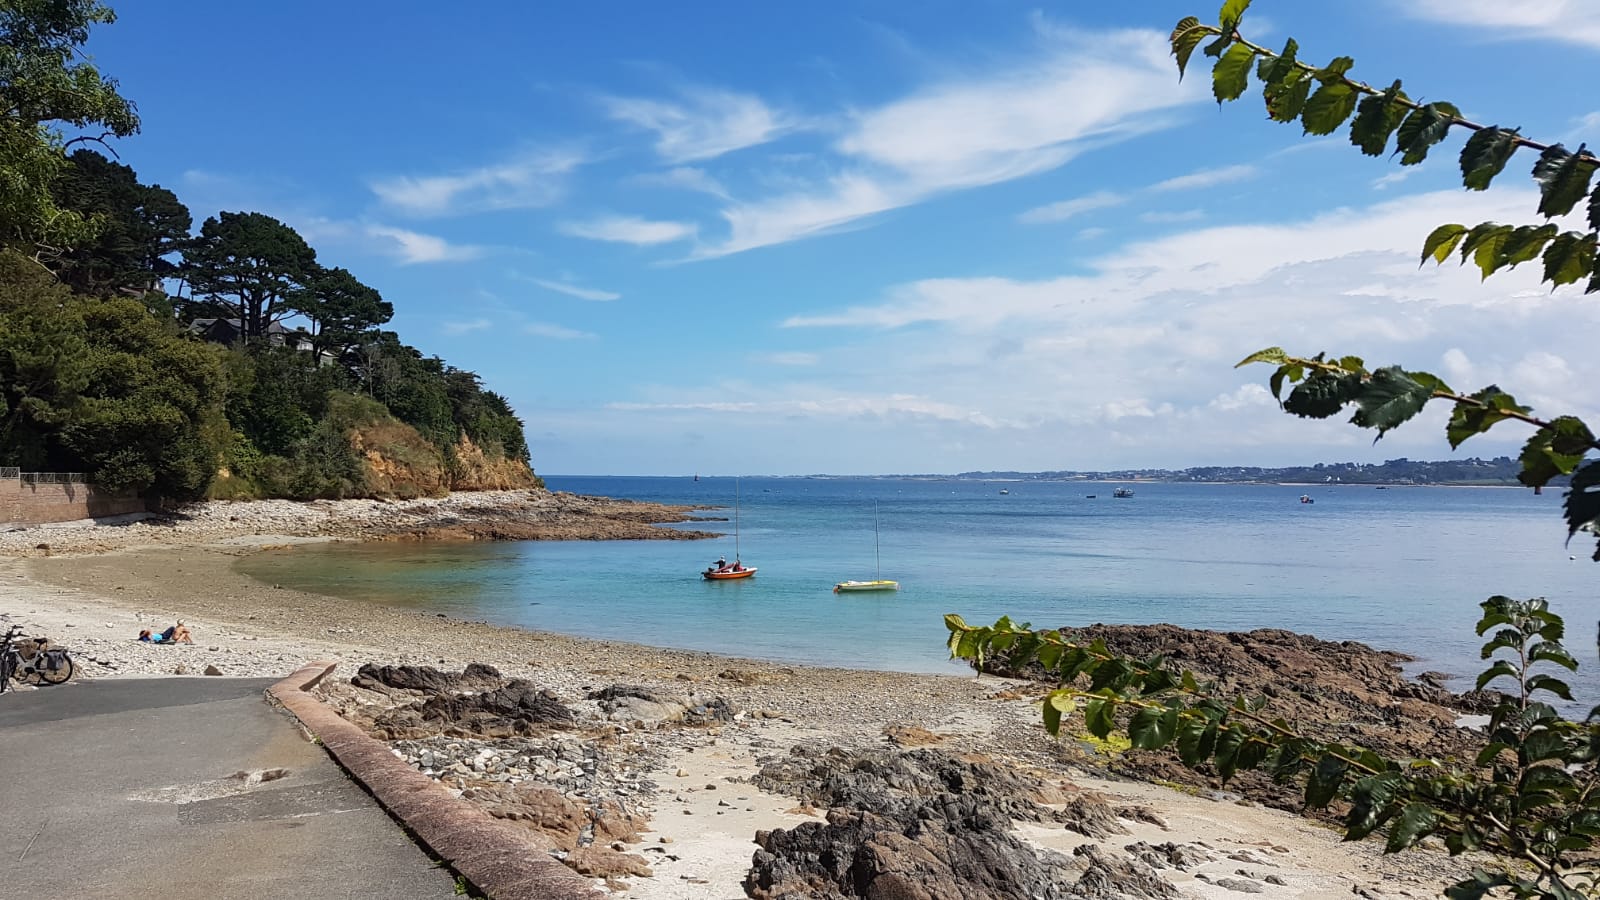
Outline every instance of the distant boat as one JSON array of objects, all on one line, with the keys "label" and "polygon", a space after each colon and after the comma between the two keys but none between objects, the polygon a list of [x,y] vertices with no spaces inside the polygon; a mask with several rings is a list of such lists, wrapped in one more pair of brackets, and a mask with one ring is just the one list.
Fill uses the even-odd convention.
[{"label": "distant boat", "polygon": [[898,582],[893,580],[886,580],[881,578],[881,554],[879,542],[878,502],[874,500],[874,531],[875,559],[877,567],[877,576],[876,580],[866,581],[848,580],[837,583],[832,590],[836,593],[847,592],[895,591],[899,588]]},{"label": "distant boat", "polygon": [[1299,502],[1303,504],[1312,504],[1316,501],[1308,495],[1302,495]]},{"label": "distant boat", "polygon": [[743,567],[739,554],[740,522],[739,483],[736,478],[735,526],[736,548],[736,559],[731,565],[722,557],[701,573],[705,580],[730,580],[748,578],[756,574],[756,567]]},{"label": "distant boat", "polygon": [[998,493],[1002,495],[1006,495],[1010,493],[1008,489],[1001,489]]},{"label": "distant boat", "polygon": [[1096,495],[1094,494],[1085,495],[1087,499],[1096,499]]},{"label": "distant boat", "polygon": [[1132,489],[1119,487],[1113,490],[1113,498],[1130,498],[1135,495]]}]

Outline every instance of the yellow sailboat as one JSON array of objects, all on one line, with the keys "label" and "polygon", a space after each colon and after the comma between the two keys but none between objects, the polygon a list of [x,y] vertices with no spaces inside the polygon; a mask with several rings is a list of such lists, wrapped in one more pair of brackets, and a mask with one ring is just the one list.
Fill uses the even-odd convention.
[{"label": "yellow sailboat", "polygon": [[895,591],[899,590],[899,582],[892,580],[881,579],[881,555],[878,534],[879,530],[878,513],[878,504],[875,499],[874,508],[875,557],[877,564],[878,579],[868,581],[848,580],[837,583],[832,590],[836,593],[851,592]]}]

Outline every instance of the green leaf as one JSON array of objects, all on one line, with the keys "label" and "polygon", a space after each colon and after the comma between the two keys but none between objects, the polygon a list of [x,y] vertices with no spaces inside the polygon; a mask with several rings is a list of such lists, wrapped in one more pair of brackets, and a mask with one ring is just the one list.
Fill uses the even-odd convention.
[{"label": "green leaf", "polygon": [[1392,771],[1359,779],[1350,790],[1351,808],[1346,818],[1346,841],[1363,839],[1385,821],[1390,814],[1389,808],[1399,790],[1400,776]]},{"label": "green leaf", "polygon": [[1481,691],[1486,686],[1499,677],[1509,677],[1513,679],[1517,678],[1518,672],[1508,660],[1496,660],[1491,667],[1480,674],[1477,680],[1475,689]]},{"label": "green leaf", "polygon": [[1571,473],[1581,462],[1584,454],[1594,441],[1593,435],[1582,421],[1570,416],[1562,416],[1535,432],[1525,445],[1519,457],[1523,467],[1518,480],[1531,487],[1542,487],[1556,476]]},{"label": "green leaf", "polygon": [[1308,779],[1305,794],[1306,807],[1318,809],[1325,808],[1336,795],[1349,770],[1348,763],[1330,754],[1325,754],[1319,760]]},{"label": "green leaf", "polygon": [[1460,256],[1463,263],[1477,250],[1488,237],[1498,231],[1510,232],[1511,226],[1490,221],[1486,221],[1474,226],[1467,234],[1460,246]]},{"label": "green leaf", "polygon": [[1491,874],[1477,869],[1470,878],[1457,883],[1446,889],[1445,896],[1450,900],[1481,900],[1494,890],[1511,885],[1514,881],[1509,875],[1502,873]]},{"label": "green leaf", "polygon": [[1213,71],[1213,93],[1219,104],[1237,99],[1247,89],[1251,62],[1254,56],[1253,52],[1246,44],[1233,44],[1218,62]]},{"label": "green leaf", "polygon": [[1432,808],[1420,802],[1414,802],[1407,805],[1390,829],[1385,848],[1385,853],[1397,853],[1411,846],[1434,830],[1438,824],[1438,816]]},{"label": "green leaf", "polygon": [[1471,190],[1486,190],[1493,179],[1500,173],[1517,147],[1518,131],[1502,129],[1497,126],[1489,126],[1476,131],[1466,142],[1461,152],[1460,161],[1464,185]]},{"label": "green leaf", "polygon": [[1284,410],[1298,416],[1310,418],[1326,418],[1340,412],[1346,403],[1357,398],[1362,392],[1361,376],[1352,374],[1336,375],[1319,369],[1294,388],[1284,402]]},{"label": "green leaf", "polygon": [[1309,94],[1312,80],[1302,69],[1294,69],[1285,75],[1280,82],[1268,85],[1263,92],[1269,117],[1273,120],[1282,123],[1292,122],[1299,117]]},{"label": "green leaf", "polygon": [[1240,750],[1247,738],[1241,726],[1234,723],[1219,729],[1213,760],[1220,779],[1224,784],[1232,778],[1238,768]]},{"label": "green leaf", "polygon": [[1544,255],[1544,280],[1550,282],[1555,287],[1575,282],[1591,273],[1594,269],[1596,250],[1596,237],[1594,233],[1581,234],[1569,231],[1554,238]]},{"label": "green leaf", "polygon": [[1342,80],[1345,75],[1354,64],[1353,58],[1346,56],[1333,58],[1327,66],[1317,70],[1314,77],[1325,85]]},{"label": "green leaf", "polygon": [[1087,702],[1085,706],[1085,724],[1088,731],[1095,737],[1103,741],[1111,734],[1115,724],[1115,704],[1104,699],[1094,699]]},{"label": "green leaf", "polygon": [[1514,228],[1509,225],[1500,225],[1483,233],[1476,245],[1473,254],[1474,263],[1479,267],[1483,281],[1504,263],[1504,249],[1510,238]]},{"label": "green leaf", "polygon": [[1413,110],[1399,126],[1397,138],[1397,152],[1403,152],[1401,165],[1414,165],[1423,161],[1431,147],[1443,140],[1449,128],[1459,115],[1459,110],[1453,105],[1439,100]]},{"label": "green leaf", "polygon": [[1194,715],[1185,719],[1180,726],[1177,739],[1180,760],[1188,767],[1194,768],[1209,760],[1212,756],[1216,745],[1218,725],[1217,721],[1206,716]]},{"label": "green leaf", "polygon": [[1544,641],[1534,646],[1529,652],[1530,662],[1545,661],[1561,666],[1569,671],[1578,671],[1578,662],[1566,649],[1559,644],[1548,641]]},{"label": "green leaf", "polygon": [[1186,66],[1196,46],[1209,34],[1214,32],[1207,26],[1202,25],[1196,17],[1191,16],[1180,19],[1170,36],[1171,51],[1176,59],[1181,81],[1185,72]]},{"label": "green leaf", "polygon": [[1533,169],[1533,176],[1540,183],[1541,199],[1538,211],[1547,217],[1564,216],[1588,191],[1589,182],[1595,168],[1593,159],[1585,155],[1585,146],[1581,145],[1576,153],[1567,150],[1560,144],[1555,144],[1543,151]]},{"label": "green leaf", "polygon": [[1042,714],[1044,726],[1049,734],[1053,737],[1059,734],[1063,710],[1054,703],[1055,694],[1051,694],[1042,705]]},{"label": "green leaf", "polygon": [[1302,114],[1304,133],[1315,135],[1327,135],[1338,129],[1354,110],[1358,96],[1351,86],[1341,81],[1325,82],[1306,102]]},{"label": "green leaf", "polygon": [[1537,690],[1547,691],[1569,702],[1574,700],[1569,686],[1564,682],[1552,676],[1543,673],[1531,676],[1526,683],[1527,689],[1530,694]]},{"label": "green leaf", "polygon": [[[1172,740],[1173,732],[1165,727],[1166,714],[1175,711],[1151,706],[1141,708],[1132,718],[1128,727],[1128,734],[1132,746],[1137,749],[1148,750],[1160,749]],[[1174,726],[1176,722],[1175,716],[1171,721]]]},{"label": "green leaf", "polygon": [[1377,429],[1380,438],[1388,431],[1415,416],[1432,397],[1432,389],[1420,383],[1397,366],[1377,369],[1365,384],[1356,400],[1358,409],[1352,420],[1357,426]]},{"label": "green leaf", "polygon": [[1220,9],[1218,18],[1219,22],[1230,23],[1236,27],[1246,10],[1250,6],[1251,0],[1225,0]]},{"label": "green leaf", "polygon": [[1267,88],[1280,83],[1292,72],[1298,71],[1295,63],[1299,44],[1292,38],[1288,38],[1282,52],[1277,57],[1263,56],[1258,66],[1257,75]]},{"label": "green leaf", "polygon": [[1350,135],[1351,143],[1361,149],[1365,155],[1380,156],[1384,153],[1389,138],[1404,118],[1407,108],[1398,101],[1407,98],[1400,88],[1401,82],[1397,79],[1384,93],[1368,96],[1361,100],[1356,117],[1352,124]]},{"label": "green leaf", "polygon": [[1553,223],[1540,226],[1525,225],[1517,227],[1506,240],[1501,250],[1500,264],[1512,268],[1539,256],[1545,245],[1557,235],[1559,229]]},{"label": "green leaf", "polygon": [[1453,449],[1458,448],[1468,437],[1488,431],[1490,427],[1508,418],[1508,413],[1514,412],[1526,415],[1530,412],[1530,408],[1517,404],[1512,396],[1492,385],[1471,395],[1471,399],[1478,401],[1484,406],[1475,406],[1457,403],[1447,427],[1447,437]]},{"label": "green leaf", "polygon": [[1443,224],[1434,229],[1425,241],[1421,259],[1423,265],[1430,258],[1441,264],[1451,253],[1466,234],[1467,230],[1465,226],[1458,224]]},{"label": "green leaf", "polygon": [[1588,206],[1588,223],[1592,230],[1600,230],[1600,192],[1595,192],[1590,195]]},{"label": "green leaf", "polygon": [[1569,541],[1581,529],[1597,530],[1600,525],[1600,459],[1588,463],[1573,473],[1569,488],[1564,498],[1564,515],[1569,527]]},{"label": "green leaf", "polygon": [[1253,363],[1262,362],[1276,364],[1281,364],[1287,361],[1288,357],[1285,351],[1279,347],[1269,347],[1251,354],[1236,364],[1234,368],[1239,368]]}]

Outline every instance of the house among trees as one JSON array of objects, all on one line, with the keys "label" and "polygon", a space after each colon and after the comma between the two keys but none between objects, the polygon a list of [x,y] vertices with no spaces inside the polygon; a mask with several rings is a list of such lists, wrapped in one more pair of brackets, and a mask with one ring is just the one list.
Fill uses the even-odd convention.
[{"label": "house among trees", "polygon": [[[240,318],[197,318],[190,322],[187,330],[205,341],[231,347],[239,345],[243,340],[244,334]],[[315,349],[309,333],[302,329],[288,329],[280,322],[272,322],[265,327],[266,342],[271,346],[285,346],[302,351],[309,352]]]}]

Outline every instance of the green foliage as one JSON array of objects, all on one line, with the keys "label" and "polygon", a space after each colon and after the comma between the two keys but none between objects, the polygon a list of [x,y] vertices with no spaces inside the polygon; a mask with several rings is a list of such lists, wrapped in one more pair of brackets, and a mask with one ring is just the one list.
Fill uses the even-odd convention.
[{"label": "green foliage", "polygon": [[103,76],[80,52],[92,26],[116,21],[112,10],[95,0],[0,0],[0,213],[0,241],[29,254],[51,255],[94,234],[95,222],[56,203],[52,188],[66,165],[61,127],[102,129],[109,136],[127,136],[138,131],[139,121],[132,104],[118,94],[116,82]]},{"label": "green foliage", "polygon": [[63,253],[50,263],[60,278],[78,293],[102,295],[123,291],[142,292],[156,289],[161,280],[177,274],[177,266],[170,258],[186,247],[192,222],[189,211],[173,193],[158,186],[142,185],[131,168],[111,161],[91,150],[78,150],[69,159],[69,164],[53,187],[57,205],[100,223],[93,239]]},{"label": "green foliage", "polygon": [[245,342],[258,342],[265,337],[269,326],[296,312],[291,298],[301,297],[317,270],[315,253],[297,232],[278,220],[260,213],[222,213],[203,222],[200,235],[185,249],[183,271],[195,297],[206,298],[212,306],[190,304],[189,311],[239,319]]},{"label": "green foliage", "polygon": [[1113,653],[1099,640],[1083,645],[1064,633],[1001,619],[992,626],[968,626],[958,614],[945,616],[952,656],[982,667],[984,659],[1003,658],[1011,670],[1036,662],[1060,683],[1043,704],[1043,724],[1055,736],[1081,706],[1085,730],[1103,742],[1124,732],[1131,747],[1143,750],[1172,749],[1189,768],[1209,767],[1224,783],[1240,770],[1264,769],[1281,780],[1302,779],[1307,809],[1324,809],[1341,802],[1347,840],[1384,832],[1386,852],[1399,852],[1432,835],[1441,838],[1451,855],[1480,848],[1508,861],[1502,872],[1482,872],[1450,888],[1449,896],[1481,896],[1479,886],[1508,887],[1518,896],[1576,898],[1600,876],[1592,851],[1600,831],[1600,794],[1593,790],[1600,753],[1600,724],[1563,719],[1540,695],[1570,699],[1570,689],[1558,679],[1534,669],[1547,665],[1575,671],[1578,662],[1561,645],[1565,625],[1542,599],[1520,601],[1497,595],[1482,603],[1478,634],[1493,632],[1482,653],[1495,661],[1480,680],[1480,687],[1511,682],[1489,719],[1486,747],[1472,765],[1432,759],[1386,759],[1369,750],[1322,741],[1271,715],[1264,698],[1223,698],[1189,671],[1178,671],[1161,659],[1139,660]]}]

